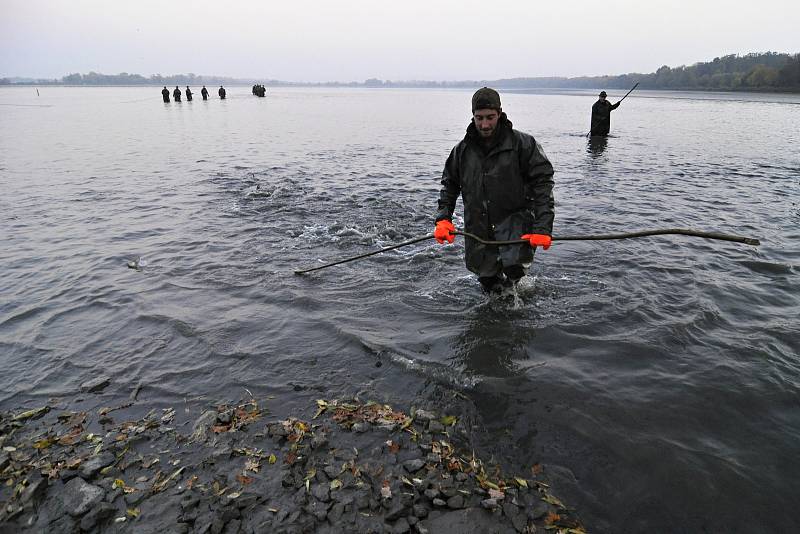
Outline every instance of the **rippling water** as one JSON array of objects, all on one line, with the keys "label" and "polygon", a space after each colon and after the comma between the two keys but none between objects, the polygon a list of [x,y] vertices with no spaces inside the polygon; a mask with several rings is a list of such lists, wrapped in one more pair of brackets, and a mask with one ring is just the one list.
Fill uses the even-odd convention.
[{"label": "rippling water", "polygon": [[[540,254],[518,296],[488,300],[462,264],[462,241],[446,248],[429,241],[300,277],[291,271],[367,252],[430,232],[442,165],[468,123],[470,91],[323,89],[274,89],[262,100],[243,88],[229,88],[229,99],[162,104],[158,88],[45,88],[0,88],[0,267],[0,408],[15,409],[73,395],[81,382],[101,372],[111,375],[115,386],[96,402],[108,405],[140,383],[147,385],[140,398],[153,405],[237,398],[245,388],[257,395],[275,395],[280,410],[308,409],[315,398],[358,393],[405,407],[429,400],[432,383],[460,392],[476,409],[478,447],[520,471],[540,461],[562,476],[561,491],[595,532],[782,532],[800,530],[800,356],[800,206],[800,97],[634,92],[612,116],[612,138],[592,146],[585,139],[593,94],[503,94],[504,108],[517,128],[536,135],[556,168],[556,234],[605,233],[678,226],[761,238],[761,247],[674,236],[610,242],[563,242]],[[141,270],[125,267],[138,256]]]}]

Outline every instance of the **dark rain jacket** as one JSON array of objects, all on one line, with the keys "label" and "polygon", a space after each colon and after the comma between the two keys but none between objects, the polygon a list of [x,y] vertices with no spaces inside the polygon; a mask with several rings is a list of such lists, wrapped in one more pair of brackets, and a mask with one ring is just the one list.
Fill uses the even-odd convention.
[{"label": "dark rain jacket", "polygon": [[607,100],[603,101],[599,99],[592,107],[590,135],[608,135],[610,128],[610,117],[611,111],[616,109],[621,103],[612,104]]},{"label": "dark rain jacket", "polygon": [[[541,146],[531,135],[516,130],[503,112],[494,138],[487,149],[473,122],[468,126],[465,138],[451,150],[443,172],[436,220],[451,219],[459,194],[463,201],[465,231],[488,240],[515,240],[528,233],[551,234],[554,218],[553,176],[554,171]],[[505,267],[529,263],[533,260],[533,249],[527,244],[504,246],[484,245],[468,237],[465,241],[465,262],[468,269],[479,276],[490,276],[498,273],[498,261]]]}]

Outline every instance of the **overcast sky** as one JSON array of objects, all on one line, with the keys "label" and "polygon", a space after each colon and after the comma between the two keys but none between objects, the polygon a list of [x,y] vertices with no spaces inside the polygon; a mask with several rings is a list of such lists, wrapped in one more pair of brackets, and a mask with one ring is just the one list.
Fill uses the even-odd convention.
[{"label": "overcast sky", "polygon": [[361,81],[372,77],[387,80],[455,80],[539,76],[571,76],[652,72],[662,65],[688,65],[726,54],[771,51],[800,53],[800,0],[764,0],[742,3],[729,0],[608,0],[603,2],[515,0],[199,0],[0,0],[0,77],[14,76],[56,78],[75,72],[158,74],[188,73],[297,81]]}]

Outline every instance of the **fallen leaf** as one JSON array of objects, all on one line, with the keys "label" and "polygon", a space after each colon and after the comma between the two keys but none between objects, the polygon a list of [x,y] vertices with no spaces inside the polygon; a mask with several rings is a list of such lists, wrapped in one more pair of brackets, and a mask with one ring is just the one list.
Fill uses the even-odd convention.
[{"label": "fallen leaf", "polygon": [[139,517],[140,513],[140,509],[138,508],[132,508],[126,510],[126,514],[131,517],[135,518]]},{"label": "fallen leaf", "polygon": [[389,481],[388,480],[384,480],[380,491],[382,497],[386,499],[392,498],[392,494]]},{"label": "fallen leaf", "polygon": [[275,454],[270,454],[270,455],[268,458],[268,463],[271,464],[275,464],[277,460],[277,456],[276,458]]},{"label": "fallen leaf", "polygon": [[440,420],[441,423],[446,426],[453,426],[457,421],[457,417],[453,416],[443,416]]},{"label": "fallen leaf", "polygon": [[560,500],[553,496],[548,494],[545,494],[545,496],[540,498],[544,501],[548,503],[563,509],[566,509],[566,507]]},{"label": "fallen leaf", "polygon": [[42,406],[44,407],[37,408],[23,412],[15,416],[13,416],[12,421],[20,421],[28,419],[36,418],[40,417],[50,411],[50,406]]},{"label": "fallen leaf", "polygon": [[48,448],[55,443],[55,439],[52,437],[47,437],[37,441],[33,444],[33,448],[41,450]]},{"label": "fallen leaf", "polygon": [[243,485],[247,485],[251,484],[253,480],[252,478],[242,474],[236,476],[236,479]]},{"label": "fallen leaf", "polygon": [[528,485],[526,480],[518,477],[515,477],[514,480],[520,487],[528,488]]},{"label": "fallen leaf", "polygon": [[342,487],[342,483],[339,479],[335,479],[330,482],[330,489],[331,491],[340,489]]},{"label": "fallen leaf", "polygon": [[532,466],[532,472],[534,475],[535,476],[541,473],[543,469],[543,467],[538,463],[537,463]]}]

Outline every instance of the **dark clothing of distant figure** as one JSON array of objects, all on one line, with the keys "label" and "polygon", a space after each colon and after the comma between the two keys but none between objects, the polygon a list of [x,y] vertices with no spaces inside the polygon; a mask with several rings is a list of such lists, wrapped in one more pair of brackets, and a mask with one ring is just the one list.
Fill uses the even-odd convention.
[{"label": "dark clothing of distant figure", "polygon": [[186,97],[187,101],[192,101],[192,93],[189,87],[187,85],[186,92]]},{"label": "dark clothing of distant figure", "polygon": [[592,106],[591,123],[590,136],[607,136],[610,130],[610,117],[611,111],[619,107],[620,103],[612,104],[607,100],[600,99]]},{"label": "dark clothing of distant figure", "polygon": [[[539,143],[529,134],[515,130],[505,113],[501,112],[496,131],[487,145],[473,122],[469,124],[464,139],[453,148],[443,169],[436,221],[452,220],[457,198],[461,195],[464,208],[464,230],[487,240],[519,240],[521,235],[529,233],[551,235],[554,221],[554,170]],[[473,239],[465,239],[465,261],[467,269],[478,275],[481,283],[504,274],[516,280],[524,276],[533,259],[534,249],[527,243],[508,245],[485,245]]]},{"label": "dark clothing of distant figure", "polygon": [[162,93],[163,102],[168,103],[170,102],[170,95],[169,90],[164,87],[161,93]]},{"label": "dark clothing of distant figure", "polygon": [[173,97],[176,103],[181,101],[181,98],[182,92],[176,87],[174,91],[173,92]]},{"label": "dark clothing of distant figure", "polygon": [[208,90],[207,90],[204,85],[202,89],[201,88],[201,93],[203,100],[207,100],[208,98]]},{"label": "dark clothing of distant figure", "polygon": [[225,99],[226,97],[226,90],[223,88],[225,87],[220,87],[218,91],[219,98],[221,99]]}]

